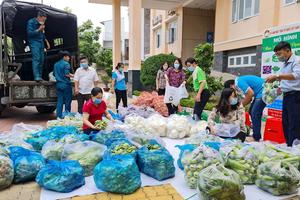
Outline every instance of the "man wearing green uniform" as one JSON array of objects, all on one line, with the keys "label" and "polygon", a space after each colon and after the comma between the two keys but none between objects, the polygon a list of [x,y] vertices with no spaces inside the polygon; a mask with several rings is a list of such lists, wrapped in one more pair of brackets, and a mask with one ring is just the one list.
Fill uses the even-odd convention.
[{"label": "man wearing green uniform", "polygon": [[202,113],[210,97],[210,93],[208,89],[205,72],[198,66],[194,58],[189,58],[186,60],[186,64],[190,72],[193,72],[192,76],[193,78],[193,83],[194,91],[197,93],[195,98],[194,113],[194,119],[196,120],[200,120],[201,118]]}]

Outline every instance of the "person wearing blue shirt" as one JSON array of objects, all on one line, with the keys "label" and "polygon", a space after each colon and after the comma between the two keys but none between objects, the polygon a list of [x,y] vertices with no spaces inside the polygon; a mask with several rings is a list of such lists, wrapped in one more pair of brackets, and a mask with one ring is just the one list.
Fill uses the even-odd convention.
[{"label": "person wearing blue shirt", "polygon": [[56,80],[57,100],[57,107],[56,112],[57,118],[62,118],[63,105],[64,106],[65,104],[65,112],[71,112],[72,92],[72,88],[70,78],[74,76],[71,73],[71,67],[69,62],[70,58],[70,53],[66,51],[65,51],[60,52],[60,53],[62,57],[59,61],[55,63],[54,68],[54,75]]},{"label": "person wearing blue shirt", "polygon": [[38,82],[42,81],[42,75],[44,60],[44,44],[46,41],[47,49],[50,49],[50,45],[46,38],[45,37],[45,22],[47,17],[45,13],[40,11],[39,10],[37,17],[35,18],[30,19],[27,23],[27,35],[28,41],[32,56],[32,67],[34,78],[34,80]]},{"label": "person wearing blue shirt", "polygon": [[124,72],[124,64],[119,62],[115,68],[115,72],[113,72],[112,77],[112,93],[114,93],[115,91],[116,97],[116,108],[118,112],[118,108],[121,101],[122,99],[123,107],[127,107],[127,90]]},{"label": "person wearing blue shirt", "polygon": [[253,137],[255,141],[259,141],[261,138],[261,121],[263,113],[263,111],[266,106],[266,105],[262,99],[263,86],[265,82],[265,80],[260,77],[252,75],[247,75],[238,77],[234,80],[229,80],[225,82],[224,87],[227,88],[232,88],[237,89],[238,93],[242,93],[243,98],[242,102],[243,106],[245,106],[251,103],[250,110],[249,110],[253,126]]},{"label": "person wearing blue shirt", "polygon": [[287,145],[292,146],[295,139],[300,139],[300,119],[299,115],[300,111],[300,58],[292,53],[291,45],[287,42],[284,41],[275,46],[274,51],[279,61],[284,63],[283,67],[278,74],[269,76],[265,81],[271,83],[277,80],[280,81],[280,87],[283,93],[283,100],[282,121],[283,129]]}]

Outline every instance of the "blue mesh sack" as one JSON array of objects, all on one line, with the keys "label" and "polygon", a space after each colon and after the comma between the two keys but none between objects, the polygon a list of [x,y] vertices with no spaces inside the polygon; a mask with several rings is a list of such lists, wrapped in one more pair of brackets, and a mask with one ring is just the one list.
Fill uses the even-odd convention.
[{"label": "blue mesh sack", "polygon": [[192,152],[195,148],[196,150],[197,146],[193,144],[187,144],[183,145],[176,145],[175,147],[179,148],[180,152],[179,157],[177,161],[177,163],[178,167],[182,170],[184,170],[184,167],[182,161],[183,156],[184,158],[185,153],[190,152]]},{"label": "blue mesh sack", "polygon": [[120,139],[125,138],[125,135],[123,131],[120,130],[104,131],[105,130],[94,133],[90,135],[91,140],[101,144],[106,144],[104,145],[110,146],[112,142],[116,139]]},{"label": "blue mesh sack", "polygon": [[10,158],[12,159],[14,166],[14,182],[17,183],[29,181],[33,181],[40,170],[45,164],[45,160],[41,154],[36,152],[25,149],[21,147],[11,146],[13,147],[9,147],[10,154]]},{"label": "blue mesh sack", "polygon": [[144,146],[137,151],[137,162],[140,170],[144,173],[151,177],[160,181],[170,178],[175,176],[175,173],[174,160],[170,153],[169,153],[167,149],[166,149],[160,145],[155,141],[150,141],[149,144]]},{"label": "blue mesh sack", "polygon": [[38,132],[31,135],[31,137],[27,138],[26,141],[27,143],[31,144],[36,151],[41,151],[41,150],[43,146],[48,140],[59,139],[64,137],[65,135],[78,134],[80,133],[76,127],[72,126],[54,126],[49,128]]},{"label": "blue mesh sack", "polygon": [[141,187],[141,179],[139,170],[137,165],[135,161],[131,156],[125,155],[118,155],[104,160],[97,165],[94,170],[94,180],[97,187],[98,188],[104,191],[115,193],[124,194],[130,194],[134,192]]},{"label": "blue mesh sack", "polygon": [[39,172],[36,178],[36,182],[42,187],[46,189],[51,190],[58,192],[65,192],[63,193],[71,192],[85,184],[84,170],[81,166],[78,161],[75,161],[72,160],[68,161],[51,161],[42,168]]},{"label": "blue mesh sack", "polygon": [[130,142],[129,140],[125,139],[114,139],[116,140],[112,140],[110,146],[107,147],[109,148],[105,151],[104,156],[104,158],[107,158],[112,157],[118,155],[128,155],[136,159],[137,151],[137,147]]}]

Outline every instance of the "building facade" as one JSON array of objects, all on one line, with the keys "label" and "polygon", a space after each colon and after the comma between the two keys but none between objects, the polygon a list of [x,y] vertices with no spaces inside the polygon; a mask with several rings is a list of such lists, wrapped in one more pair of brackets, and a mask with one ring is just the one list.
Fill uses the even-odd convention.
[{"label": "building facade", "polygon": [[217,0],[216,3],[215,38],[214,49],[215,54],[214,67],[216,71],[227,72],[236,75],[253,74],[260,75],[261,68],[262,40],[266,31],[270,28],[300,22],[300,0]]}]

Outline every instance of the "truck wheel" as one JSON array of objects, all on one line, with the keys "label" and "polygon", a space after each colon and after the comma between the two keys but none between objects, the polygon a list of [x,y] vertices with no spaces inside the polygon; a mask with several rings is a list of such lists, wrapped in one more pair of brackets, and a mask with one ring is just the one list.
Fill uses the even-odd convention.
[{"label": "truck wheel", "polygon": [[56,106],[36,106],[37,111],[41,114],[50,114],[54,112],[56,108]]},{"label": "truck wheel", "polygon": [[2,113],[5,109],[6,107],[6,106],[1,104],[0,102],[0,117]]}]

